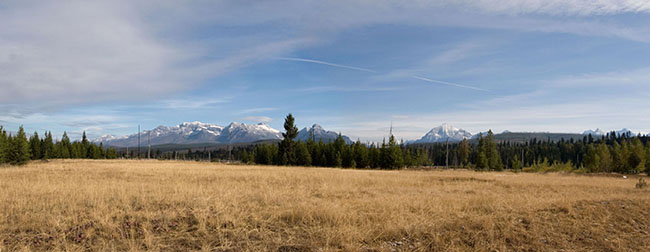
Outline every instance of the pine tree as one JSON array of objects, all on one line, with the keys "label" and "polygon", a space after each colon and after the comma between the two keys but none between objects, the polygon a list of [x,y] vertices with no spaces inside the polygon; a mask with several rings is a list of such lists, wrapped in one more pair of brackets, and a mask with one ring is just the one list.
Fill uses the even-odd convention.
[{"label": "pine tree", "polygon": [[9,163],[13,165],[23,165],[27,163],[30,159],[30,147],[23,126],[20,126],[17,135],[13,137],[10,143],[11,144],[9,154]]},{"label": "pine tree", "polygon": [[598,151],[594,146],[593,144],[589,144],[587,153],[584,157],[584,164],[586,168],[589,172],[600,172],[600,159]]},{"label": "pine tree", "polygon": [[392,134],[389,138],[389,144],[383,144],[380,154],[381,162],[382,163],[381,167],[385,169],[400,169],[403,165],[403,155],[402,151],[400,147],[397,143],[394,136]]},{"label": "pine tree", "polygon": [[613,162],[612,163],[612,171],[615,172],[621,172],[622,167],[623,167],[625,162],[623,160],[621,153],[621,145],[614,138],[613,142],[614,141],[610,150]]},{"label": "pine tree", "polygon": [[494,135],[490,129],[486,138],[487,151],[486,155],[488,159],[488,165],[491,170],[495,170],[499,171],[503,170],[503,165],[501,159],[500,154],[497,148],[497,145],[494,139]]},{"label": "pine tree", "polygon": [[476,168],[478,170],[487,170],[489,167],[489,163],[485,153],[483,152],[479,152],[477,159]]},{"label": "pine tree", "polygon": [[458,149],[458,155],[460,160],[461,166],[465,167],[468,163],[470,151],[470,146],[467,140],[468,139],[463,139],[460,143]]},{"label": "pine tree", "polygon": [[295,165],[295,144],[294,140],[298,134],[298,130],[295,124],[295,120],[292,114],[288,114],[285,119],[284,125],[285,133],[283,133],[283,140],[279,144],[279,153],[281,157],[280,165]]},{"label": "pine tree", "polygon": [[71,158],[71,151],[72,153],[70,140],[67,134],[68,133],[64,131],[61,141],[57,142],[57,146],[59,153],[59,157],[65,159]]},{"label": "pine tree", "polygon": [[92,153],[92,148],[91,150],[90,144],[87,138],[86,133],[87,132],[83,131],[81,145],[80,152],[77,154],[81,157],[78,158],[93,158],[94,153]]},{"label": "pine tree", "polygon": [[353,145],[352,149],[354,154],[353,154],[355,166],[355,168],[365,168],[369,165],[368,148],[365,146],[361,144],[359,140],[357,140],[357,142]]},{"label": "pine tree", "polygon": [[514,171],[520,171],[522,168],[522,164],[519,157],[515,155],[514,154],[511,163],[511,169]]},{"label": "pine tree", "polygon": [[42,141],[42,147],[41,147],[43,159],[47,159],[54,158],[56,157],[55,152],[54,144],[53,142],[52,133],[50,132],[45,132],[45,137]]},{"label": "pine tree", "polygon": [[607,145],[603,142],[598,145],[597,149],[599,165],[599,172],[610,172],[612,169],[612,165],[613,161],[612,158],[611,153]]},{"label": "pine tree", "polygon": [[296,145],[296,164],[300,166],[311,166],[312,164],[312,160],[311,155],[308,149],[306,144],[300,141],[298,141]]},{"label": "pine tree", "polygon": [[635,173],[639,173],[645,171],[646,167],[645,166],[645,152],[644,147],[642,143],[639,138],[634,138],[629,148],[628,165],[628,171]]},{"label": "pine tree", "polygon": [[31,157],[33,160],[40,159],[42,158],[41,149],[41,140],[40,140],[37,132],[33,132],[35,133],[29,138],[29,143],[30,147]]}]

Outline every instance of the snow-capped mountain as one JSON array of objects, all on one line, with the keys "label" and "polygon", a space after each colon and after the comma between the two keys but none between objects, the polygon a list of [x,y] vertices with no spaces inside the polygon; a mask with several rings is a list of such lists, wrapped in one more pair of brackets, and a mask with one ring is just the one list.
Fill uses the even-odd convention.
[{"label": "snow-capped mountain", "polygon": [[456,142],[461,141],[464,139],[472,139],[472,134],[462,129],[456,128],[449,124],[445,123],[440,126],[436,127],[431,130],[421,138],[412,143],[429,143],[444,142],[448,140],[451,142]]},{"label": "snow-capped mountain", "polygon": [[222,129],[221,133],[217,139],[217,142],[222,143],[244,143],[253,142],[261,140],[271,140],[282,139],[281,132],[275,129],[264,123],[254,124],[247,124],[234,122]]},{"label": "snow-capped mountain", "polygon": [[[313,134],[313,139],[317,142],[321,140],[325,143],[336,140],[339,134],[338,132],[324,130],[319,124],[315,124],[310,128],[306,127],[300,130],[296,139],[296,140],[305,141],[309,140],[310,136],[310,133]],[[351,139],[348,136],[342,136],[346,143],[352,143]]]},{"label": "snow-capped mountain", "polygon": [[590,134],[594,136],[599,136],[604,135],[607,133],[603,131],[598,128],[594,129],[596,130],[587,130],[583,132],[583,135],[590,135]]},{"label": "snow-capped mountain", "polygon": [[[253,142],[261,140],[272,140],[283,139],[280,132],[263,123],[251,125],[234,122],[225,127],[213,124],[197,122],[186,122],[176,126],[159,126],[152,130],[145,130],[140,133],[140,141],[141,145],[146,145],[149,139],[152,145],[167,144],[215,143],[240,143]],[[138,144],[138,133],[130,135],[118,137],[109,135],[105,135],[93,141],[98,143],[102,142],[109,145],[118,147],[135,146]]]},{"label": "snow-capped mountain", "polygon": [[[601,130],[597,128],[596,130],[587,130],[583,132],[583,135],[588,135],[590,134],[594,136],[601,136],[607,134],[611,132],[606,132]],[[626,128],[624,128],[620,130],[616,130],[615,132],[617,135],[621,135],[629,133],[632,135],[636,135],[632,131]]]}]

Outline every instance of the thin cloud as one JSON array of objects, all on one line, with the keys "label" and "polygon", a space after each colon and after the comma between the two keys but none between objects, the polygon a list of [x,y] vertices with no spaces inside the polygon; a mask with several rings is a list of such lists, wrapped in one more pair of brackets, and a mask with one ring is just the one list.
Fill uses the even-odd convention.
[{"label": "thin cloud", "polygon": [[[373,70],[365,68],[353,66],[339,64],[318,60],[302,58],[294,58],[280,57],[276,59],[282,60],[302,62],[312,63],[326,65],[335,67],[348,69],[360,71],[367,72],[375,74],[380,74],[380,72]],[[488,90],[471,86],[455,83],[437,80],[416,76],[410,76],[413,78],[424,81],[441,84],[470,89],[487,92],[491,92]],[[349,91],[348,89],[344,91]]]},{"label": "thin cloud", "polygon": [[347,69],[373,73],[377,74],[378,72],[370,69],[359,67],[352,66],[333,63],[319,60],[301,58],[283,57],[279,57],[276,59],[281,60],[289,61],[304,62],[318,64],[330,66]]},{"label": "thin cloud", "polygon": [[424,81],[434,83],[447,85],[464,88],[470,89],[487,92],[492,92],[489,90],[480,88],[466,85],[455,83],[437,80],[426,78],[418,76],[412,76],[412,78],[413,78]]}]

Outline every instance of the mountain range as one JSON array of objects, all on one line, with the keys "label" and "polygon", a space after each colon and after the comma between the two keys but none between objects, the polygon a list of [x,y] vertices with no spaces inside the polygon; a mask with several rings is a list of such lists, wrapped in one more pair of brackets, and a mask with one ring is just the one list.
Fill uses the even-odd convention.
[{"label": "mountain range", "polygon": [[[149,143],[153,145],[176,144],[234,144],[251,143],[263,141],[278,141],[283,138],[281,131],[275,129],[264,123],[254,124],[249,124],[234,122],[224,127],[219,125],[199,122],[185,122],[175,126],[159,126],[153,129],[140,132],[140,146],[145,146]],[[416,144],[448,142],[458,142],[464,139],[473,140],[477,139],[478,134],[474,135],[465,130],[454,127],[450,124],[445,123],[432,129],[419,139],[414,141],[408,141],[409,144]],[[598,136],[608,134],[600,129],[583,131],[583,134],[567,133],[516,132],[505,131],[499,134],[495,134],[495,139],[499,141],[518,141],[536,138],[541,140],[580,139],[585,135]],[[306,141],[312,136],[315,141],[322,141],[326,143],[335,140],[340,133],[326,130],[317,123],[309,127],[305,127],[298,132],[297,140]],[[125,136],[104,135],[94,140],[94,142],[116,147],[130,147],[138,145],[138,133]],[[619,134],[625,134],[632,131],[624,128],[615,132]],[[342,136],[346,143],[354,143],[348,136]]]},{"label": "mountain range", "polygon": [[[224,144],[249,143],[272,140],[280,140],[283,138],[281,132],[264,123],[254,124],[249,124],[233,122],[227,126],[222,126],[208,123],[196,122],[185,122],[175,126],[159,126],[151,130],[144,130],[140,132],[140,145],[144,146],[149,144],[153,145],[176,144],[197,144],[201,143]],[[339,136],[337,132],[324,130],[320,125],[315,124],[310,128],[304,128],[300,130],[296,140],[307,141],[312,131],[315,141],[331,142]],[[138,145],[138,133],[130,135],[117,137],[112,135],[104,135],[94,140],[94,142],[116,147],[132,147]],[[347,143],[353,142],[347,136],[342,136]]]},{"label": "mountain range", "polygon": [[[594,136],[602,136],[607,134],[611,132],[606,132],[601,130],[598,128],[595,130],[587,130],[583,132],[583,135],[588,135],[590,134]],[[623,129],[615,131],[616,135],[620,135],[627,134],[635,135],[632,131],[626,128],[623,128]]]},{"label": "mountain range", "polygon": [[[314,124],[310,129],[306,127],[300,130],[296,139],[302,141],[308,141],[311,135],[314,141],[319,142],[317,141],[322,141],[326,143],[333,141],[338,137],[339,133],[333,131],[329,131],[325,130],[318,124]],[[342,136],[345,142],[349,144],[353,142],[350,138],[346,136]]]},{"label": "mountain range", "polygon": [[[147,145],[149,141],[151,145],[172,144],[214,143],[243,143],[254,142],[262,140],[278,140],[282,139],[281,132],[264,123],[254,124],[247,124],[234,122],[225,127],[213,124],[198,122],[186,122],[176,126],[159,126],[152,130],[145,130],[140,133],[140,145]],[[107,145],[119,147],[138,146],[138,133],[132,135],[117,137],[108,134],[98,138],[93,142],[102,142]]]}]

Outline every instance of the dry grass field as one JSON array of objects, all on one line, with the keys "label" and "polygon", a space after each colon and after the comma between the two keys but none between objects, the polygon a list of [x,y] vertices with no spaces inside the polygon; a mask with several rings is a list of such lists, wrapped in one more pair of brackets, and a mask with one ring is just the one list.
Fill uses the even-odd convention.
[{"label": "dry grass field", "polygon": [[0,251],[39,251],[46,250],[69,251],[276,251],[650,251],[650,190],[635,188],[636,179],[617,176],[591,176],[562,174],[484,173],[466,171],[383,171],[227,165],[192,162],[59,160],[47,162],[35,162],[23,167],[0,167]]}]

